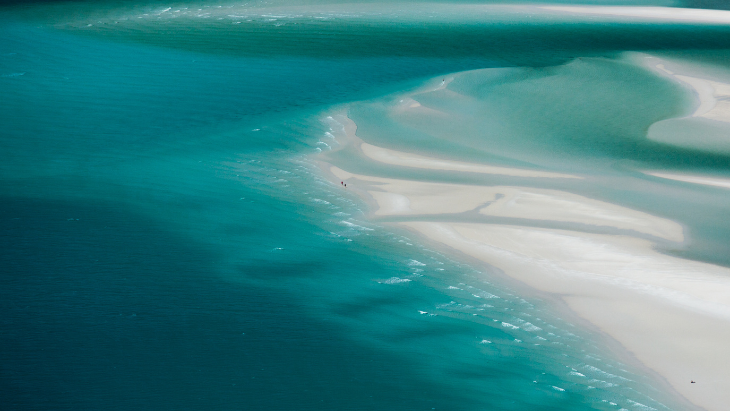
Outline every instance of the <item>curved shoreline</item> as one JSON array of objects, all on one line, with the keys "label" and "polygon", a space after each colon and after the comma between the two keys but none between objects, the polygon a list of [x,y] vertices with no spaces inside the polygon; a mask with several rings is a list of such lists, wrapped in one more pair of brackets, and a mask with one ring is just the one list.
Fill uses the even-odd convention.
[{"label": "curved shoreline", "polygon": [[[372,207],[371,218],[387,218],[387,223],[409,230],[445,250],[469,257],[500,270],[508,277],[544,296],[562,303],[575,314],[620,344],[626,356],[632,356],[667,382],[677,394],[696,406],[709,410],[721,410],[730,398],[722,388],[730,384],[724,364],[730,363],[730,355],[724,348],[730,332],[730,269],[661,254],[653,248],[661,241],[684,242],[683,227],[676,222],[628,208],[562,191],[512,186],[479,186],[385,178],[348,172],[345,165],[333,163],[323,152],[322,168],[332,181],[343,181]],[[344,114],[340,114],[346,137],[339,149],[348,147],[369,161],[400,167],[467,173],[483,173],[541,179],[552,178],[580,180],[580,176],[497,167],[444,160],[382,148],[361,141],[355,134],[357,125]],[[512,217],[525,225],[486,224],[477,220],[456,222],[438,218],[460,213]],[[537,223],[546,221],[559,224],[574,223],[623,230],[627,235],[586,233],[567,228],[539,228]],[[413,109],[421,109],[420,105],[409,104]],[[427,221],[417,218],[428,215]]]}]

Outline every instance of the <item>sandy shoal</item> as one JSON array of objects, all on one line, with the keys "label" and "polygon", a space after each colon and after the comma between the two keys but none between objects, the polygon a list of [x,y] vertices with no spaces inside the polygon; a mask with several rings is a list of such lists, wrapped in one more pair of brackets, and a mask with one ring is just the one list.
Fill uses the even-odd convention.
[{"label": "sandy shoal", "polygon": [[[654,71],[673,79],[690,87],[694,92],[699,101],[699,105],[695,110],[691,117],[701,117],[717,121],[730,122],[730,84],[725,83],[688,75],[676,73],[667,69],[663,63],[653,64]],[[662,61],[651,56],[651,58],[655,62]]]},{"label": "sandy shoal", "polygon": [[489,174],[494,174],[519,177],[567,178],[581,178],[573,175],[531,170],[502,167],[440,159],[402,152],[375,146],[367,143],[362,143],[360,147],[365,156],[375,161],[387,164],[399,166],[434,170],[455,171]]},{"label": "sandy shoal", "polygon": [[668,7],[641,7],[619,6],[540,6],[541,9],[567,13],[587,15],[623,17],[651,20],[657,20],[677,22],[719,24],[730,24],[730,11],[724,10],[697,9]]},{"label": "sandy shoal", "polygon": [[[519,186],[482,186],[393,179],[352,173],[329,163],[322,163],[324,171],[372,204],[372,215],[416,232],[431,241],[497,268],[513,279],[564,303],[578,316],[590,323],[618,342],[637,360],[657,373],[682,396],[694,404],[711,411],[723,411],[730,402],[730,374],[730,350],[726,349],[730,336],[730,269],[662,254],[654,250],[656,240],[684,242],[683,226],[676,222],[640,211],[563,191]],[[350,145],[365,157],[378,163],[412,168],[535,178],[532,183],[537,184],[545,178],[583,178],[573,175],[469,163],[435,158],[378,147],[364,142],[355,136],[356,125],[345,114],[342,143]],[[697,77],[682,78],[651,61],[651,68],[693,87],[702,100],[694,115],[715,119],[725,116],[724,109],[718,110],[726,85]],[[400,110],[425,110],[416,100],[404,98]]]},{"label": "sandy shoal", "polygon": [[646,174],[661,178],[690,183],[730,189],[730,179],[726,179],[714,177],[702,176],[696,175],[680,174],[661,172],[654,172],[646,171],[645,174]]},{"label": "sandy shoal", "polygon": [[[673,241],[683,241],[682,226],[676,222],[636,210],[562,191],[512,186],[481,186],[402,180],[356,174],[329,165],[327,170],[373,204],[373,214],[413,231],[436,243],[496,267],[515,280],[563,302],[579,317],[587,321],[618,342],[637,360],[657,373],[681,395],[694,404],[709,410],[722,410],[730,400],[730,375],[727,371],[730,355],[726,347],[730,337],[730,269],[709,264],[668,256],[655,251],[651,238],[580,232],[573,228],[539,228],[530,226],[535,220],[569,223],[618,228]],[[525,225],[489,224],[474,222],[481,215],[520,219]],[[464,222],[438,221],[439,216],[464,213]],[[418,216],[428,216],[428,221],[418,220]],[[408,221],[398,220],[399,216],[408,217]]]},{"label": "sandy shoal", "polygon": [[329,170],[341,180],[348,180],[351,187],[357,187],[366,191],[375,201],[377,208],[374,212],[375,216],[432,215],[462,213],[474,210],[483,215],[497,217],[543,220],[584,224],[635,231],[672,241],[682,242],[684,238],[682,226],[673,221],[628,208],[562,191],[512,186],[482,186],[451,184],[392,179],[352,174],[333,166]]},{"label": "sandy shoal", "polygon": [[691,402],[709,410],[723,410],[730,401],[730,375],[727,371],[730,355],[727,345],[730,338],[730,269],[672,257],[655,252],[648,241],[630,237],[582,233],[570,231],[486,224],[435,222],[402,222],[400,224],[437,242],[496,267],[509,276],[533,288],[560,298],[579,316],[587,320],[618,341],[640,361],[663,376],[676,390]]}]

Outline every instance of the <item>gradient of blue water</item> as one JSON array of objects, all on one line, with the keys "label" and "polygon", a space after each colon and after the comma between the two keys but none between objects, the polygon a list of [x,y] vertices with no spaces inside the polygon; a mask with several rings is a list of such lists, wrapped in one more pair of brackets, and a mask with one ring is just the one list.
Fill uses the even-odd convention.
[{"label": "gradient of blue water", "polygon": [[246,409],[515,410],[642,409],[637,403],[663,410],[664,396],[646,378],[611,359],[589,334],[556,317],[538,301],[527,301],[505,286],[485,282],[485,275],[425,248],[401,234],[365,222],[360,202],[320,178],[309,157],[329,125],[319,122],[328,105],[408,88],[432,75],[496,64],[491,56],[467,53],[446,58],[379,53],[330,58],[318,53],[261,55],[212,53],[134,42],[118,42],[60,31],[5,15],[0,16],[0,125],[0,262],[3,268],[0,278],[0,389],[5,409]]}]

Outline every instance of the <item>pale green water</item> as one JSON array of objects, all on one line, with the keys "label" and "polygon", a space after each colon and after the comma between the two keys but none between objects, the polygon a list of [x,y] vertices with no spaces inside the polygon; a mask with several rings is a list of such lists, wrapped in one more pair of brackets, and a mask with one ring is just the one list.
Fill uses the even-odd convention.
[{"label": "pale green water", "polygon": [[[550,18],[528,22],[520,14],[506,14],[485,22],[468,7],[428,5],[297,8],[281,11],[234,10],[169,17],[206,5],[118,3],[7,8],[0,13],[0,90],[2,219],[0,297],[3,343],[0,387],[7,409],[346,409],[553,410],[680,409],[644,375],[615,361],[593,335],[561,320],[542,302],[525,299],[503,285],[485,282],[485,275],[364,219],[363,204],[322,180],[311,161],[330,126],[320,122],[332,105],[358,100],[350,109],[365,139],[385,146],[464,159],[591,174],[596,177],[572,190],[673,218],[688,225],[694,241],[683,255],[726,264],[728,227],[722,218],[727,193],[632,175],[639,166],[704,168],[727,174],[726,156],[664,147],[643,138],[650,123],[686,112],[692,103],[684,91],[616,59],[621,50],[725,48],[728,28],[595,24]],[[470,121],[427,123],[428,119],[383,117],[395,94],[447,73],[503,66],[507,68],[463,74],[449,86],[463,98],[421,101],[451,113],[471,113]],[[417,174],[393,167],[374,171],[416,179]]]}]

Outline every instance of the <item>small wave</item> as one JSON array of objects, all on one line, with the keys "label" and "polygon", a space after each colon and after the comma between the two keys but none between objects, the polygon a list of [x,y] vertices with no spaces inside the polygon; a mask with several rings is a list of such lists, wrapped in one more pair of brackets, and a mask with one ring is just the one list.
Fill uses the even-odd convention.
[{"label": "small wave", "polygon": [[342,220],[344,221],[339,222],[351,228],[363,231],[374,231],[373,229],[362,226],[346,221]]},{"label": "small wave", "polygon": [[331,205],[331,203],[325,200],[320,199],[316,198],[315,198],[311,200],[313,201],[313,202],[321,204]]},{"label": "small wave", "polygon": [[397,277],[392,277],[388,279],[381,282],[379,283],[388,284],[396,284],[409,282],[413,281],[409,279],[405,279]]},{"label": "small wave", "polygon": [[573,371],[569,372],[569,375],[572,375],[581,377],[585,377],[585,375],[576,371]]},{"label": "small wave", "polygon": [[608,388],[616,386],[618,386],[618,384],[611,383],[606,381],[595,379],[590,379],[589,382],[601,388]]},{"label": "small wave", "polygon": [[483,291],[481,291],[476,294],[471,294],[475,297],[480,298],[494,299],[499,297],[490,293]]},{"label": "small wave", "polygon": [[550,386],[557,391],[564,392],[565,390],[565,389],[555,386]]},{"label": "small wave", "polygon": [[624,381],[632,381],[632,380],[613,374],[609,373],[598,368],[587,364],[583,367],[589,370],[609,378],[613,378],[618,379]]},{"label": "small wave", "polygon": [[540,331],[543,329],[541,328],[536,326],[528,322],[524,324],[522,324],[522,328],[527,331],[533,332],[536,331]]},{"label": "small wave", "polygon": [[626,400],[633,406],[639,409],[652,411],[656,411],[656,409],[652,407],[633,401],[629,399]]},{"label": "small wave", "polygon": [[26,74],[26,72],[16,72],[18,73],[14,73],[4,74],[0,75],[0,77],[9,78],[22,76]]},{"label": "small wave", "polygon": [[484,339],[478,344],[492,344],[492,342],[488,340]]},{"label": "small wave", "polygon": [[414,259],[410,259],[408,263],[409,266],[426,266],[426,264],[420,262],[420,261]]},{"label": "small wave", "polygon": [[506,328],[517,329],[521,328],[519,327],[514,325],[506,322],[502,322],[501,325]]}]

